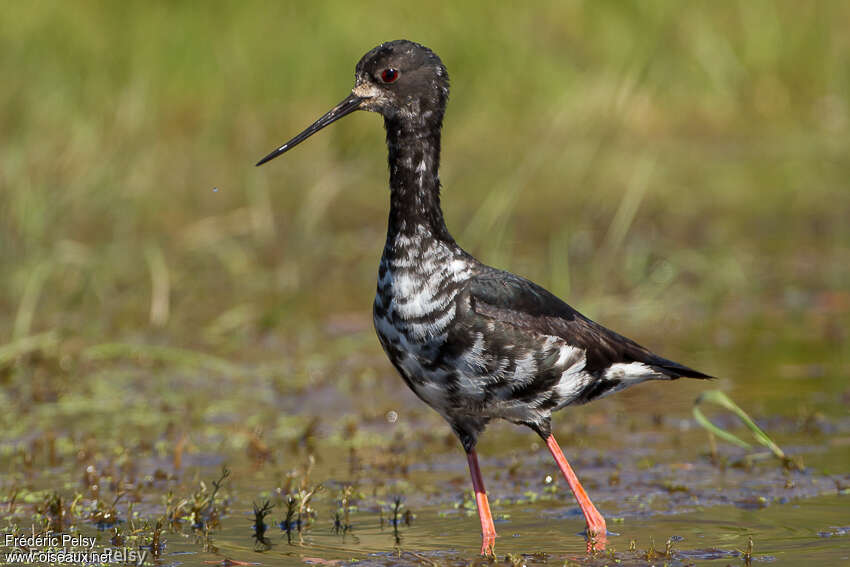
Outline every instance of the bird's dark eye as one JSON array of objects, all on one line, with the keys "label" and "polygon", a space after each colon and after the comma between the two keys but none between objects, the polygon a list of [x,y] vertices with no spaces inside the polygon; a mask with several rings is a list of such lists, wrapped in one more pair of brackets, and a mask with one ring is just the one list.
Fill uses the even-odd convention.
[{"label": "bird's dark eye", "polygon": [[397,80],[399,76],[399,71],[393,68],[389,68],[381,71],[381,78],[384,83],[391,83]]}]

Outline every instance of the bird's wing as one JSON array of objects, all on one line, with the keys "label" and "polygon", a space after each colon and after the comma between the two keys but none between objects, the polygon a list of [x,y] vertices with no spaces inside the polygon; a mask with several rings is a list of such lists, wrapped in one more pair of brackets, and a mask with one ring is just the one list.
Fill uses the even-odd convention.
[{"label": "bird's wing", "polygon": [[472,309],[479,315],[541,334],[560,337],[572,346],[585,350],[587,372],[598,375],[609,368],[612,364],[638,362],[646,364],[670,378],[685,376],[703,378],[710,376],[656,355],[641,345],[598,324],[584,316],[547,290],[530,281],[510,273],[492,269],[471,278],[466,285]]}]

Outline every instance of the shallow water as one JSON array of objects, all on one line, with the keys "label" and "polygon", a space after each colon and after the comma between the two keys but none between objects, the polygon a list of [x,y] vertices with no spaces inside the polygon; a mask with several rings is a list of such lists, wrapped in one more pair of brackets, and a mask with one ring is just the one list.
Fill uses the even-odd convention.
[{"label": "shallow water", "polygon": [[[713,465],[705,450],[704,433],[684,426],[646,424],[618,437],[609,450],[565,444],[565,450],[609,524],[608,550],[587,555],[581,514],[545,452],[524,432],[503,426],[495,432],[501,446],[483,443],[482,465],[497,523],[497,560],[508,564],[609,565],[743,565],[749,537],[754,543],[752,562],[776,565],[839,564],[850,561],[850,476],[823,472],[847,470],[850,419],[834,419],[829,443],[809,447],[790,443],[797,435],[787,435],[786,450],[807,460],[806,471],[787,471],[771,458],[748,463],[739,460],[747,452],[725,448],[726,468]],[[191,529],[186,521],[164,532],[161,556],[148,562],[169,565],[227,564],[226,559],[260,564],[461,565],[485,563],[479,556],[478,521],[470,498],[463,454],[438,437],[417,450],[418,459],[402,464],[391,453],[405,453],[404,447],[365,447],[347,455],[331,439],[316,440],[316,462],[309,475],[324,485],[311,502],[316,514],[299,531],[282,529],[285,507],[286,466],[237,460],[222,492],[220,523],[207,534]],[[203,480],[206,486],[217,476],[222,455],[196,454],[184,461],[185,473],[163,472],[168,463],[154,458],[138,460],[139,471],[161,471],[138,477],[133,521],[119,524],[122,533],[151,533],[145,522],[162,514],[165,493],[188,494]],[[266,520],[265,543],[254,537],[252,505],[266,499],[276,505]],[[333,525],[345,485],[353,485],[348,530]],[[90,521],[76,521],[73,528],[99,537],[99,547],[111,547],[112,528],[96,529]],[[36,485],[75,485],[79,481],[60,469],[38,477]],[[297,484],[304,475],[303,467],[288,472]],[[127,519],[126,507],[118,506],[118,516]],[[136,543],[145,547],[150,538],[145,534]],[[305,464],[307,452],[295,450]]]},{"label": "shallow water", "polygon": [[[753,561],[778,565],[835,564],[850,561],[850,518],[847,499],[850,495],[839,495],[834,484],[823,477],[799,473],[790,475],[800,489],[781,489],[790,493],[819,496],[772,496],[767,483],[745,488],[728,482],[724,490],[729,498],[741,498],[733,505],[702,505],[700,490],[693,489],[687,498],[694,503],[670,509],[664,501],[655,506],[636,506],[634,500],[654,500],[645,496],[654,490],[638,479],[627,491],[634,495],[621,504],[602,497],[600,507],[609,520],[608,552],[591,556],[586,553],[581,516],[570,495],[560,488],[553,494],[526,491],[513,502],[498,499],[494,504],[498,530],[497,559],[532,564],[585,564],[590,565],[625,564],[712,565],[741,564],[750,536],[754,542]],[[295,533],[290,544],[284,531],[270,526],[268,538],[271,548],[258,553],[252,543],[251,510],[236,508],[213,539],[218,551],[216,555],[198,553],[197,546],[178,542],[169,545],[173,555],[163,555],[163,562],[192,562],[223,557],[272,565],[300,562],[319,564],[354,561],[367,565],[478,564],[477,550],[480,544],[474,511],[460,505],[460,497],[446,474],[426,474],[416,479],[451,486],[453,494],[427,498],[413,496],[406,501],[415,511],[415,517],[408,526],[402,519],[396,529],[391,520],[390,505],[382,514],[368,505],[354,513],[351,531],[336,533],[328,520],[318,521],[302,534],[303,544]],[[760,471],[760,475],[782,480],[785,475]],[[178,554],[182,551],[199,554],[194,559]],[[668,540],[673,545],[669,555],[664,555]],[[635,540],[635,551],[629,551],[630,541]],[[675,490],[685,492],[685,485]]]},{"label": "shallow water", "polygon": [[[30,406],[6,404],[4,418],[8,436],[0,447],[2,509],[6,532],[45,529],[58,516],[46,504],[54,493],[62,498],[62,530],[98,536],[98,550],[119,544],[151,552],[160,519],[159,557],[147,556],[150,564],[178,565],[227,564],[227,560],[264,564],[463,565],[481,563],[479,529],[463,452],[443,421],[405,389],[374,348],[370,333],[328,338],[321,350],[309,342],[289,352],[285,361],[252,367],[182,367],[153,363],[140,354],[128,362],[80,364],[54,380],[80,380],[71,389],[40,374],[42,361],[31,361],[31,385],[62,394]],[[498,530],[496,553],[499,564],[654,565],[745,565],[749,537],[753,541],[752,563],[835,565],[850,561],[850,421],[841,350],[822,358],[819,372],[784,367],[781,355],[767,364],[761,351],[744,348],[730,353],[717,374],[747,379],[646,384],[587,406],[567,409],[555,416],[554,431],[592,499],[608,520],[608,549],[587,555],[582,515],[540,440],[528,430],[505,424],[492,424],[477,447]],[[788,454],[803,461],[805,470],[789,470],[762,449],[741,449],[719,441],[712,457],[708,438],[689,412],[695,397],[706,388],[726,390]],[[319,486],[302,518],[301,530],[282,530],[288,497]],[[224,464],[231,472],[209,508],[200,507],[197,529],[189,510],[209,493]],[[257,541],[252,508],[267,500],[274,506],[266,519],[265,542]],[[746,439],[747,434],[733,416],[705,407],[714,422]],[[7,402],[31,393],[18,381],[5,393]],[[348,521],[341,502],[348,486]],[[174,523],[163,520],[177,506]]]}]

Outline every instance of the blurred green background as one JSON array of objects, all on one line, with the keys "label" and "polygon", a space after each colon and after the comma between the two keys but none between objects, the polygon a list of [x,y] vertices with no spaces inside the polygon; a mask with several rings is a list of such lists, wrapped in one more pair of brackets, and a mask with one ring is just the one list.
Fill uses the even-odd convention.
[{"label": "blurred green background", "polygon": [[[6,426],[24,427],[16,411],[33,401],[60,402],[90,383],[90,361],[143,358],[147,347],[179,348],[148,353],[164,365],[202,360],[276,369],[280,384],[343,380],[347,366],[327,370],[337,352],[361,354],[393,395],[409,398],[371,335],[371,307],[388,206],[386,161],[380,117],[362,112],[333,126],[283,158],[258,169],[252,164],[344,97],[352,85],[354,65],[364,52],[384,40],[408,37],[438,52],[452,76],[452,92],[444,129],[442,177],[447,223],[461,245],[487,263],[520,273],[544,285],[592,317],[682,362],[724,378],[744,402],[757,405],[805,391],[832,409],[846,390],[850,280],[850,3],[745,1],[720,3],[579,1],[538,3],[528,8],[509,3],[253,2],[16,2],[5,5],[0,22],[0,340],[6,372]],[[243,378],[228,383],[228,395],[241,396],[252,384]],[[20,363],[22,354],[35,352],[46,369]],[[108,396],[134,386],[114,380]],[[170,389],[189,389],[185,381],[167,379]],[[54,416],[58,406],[46,406],[41,416]]]}]

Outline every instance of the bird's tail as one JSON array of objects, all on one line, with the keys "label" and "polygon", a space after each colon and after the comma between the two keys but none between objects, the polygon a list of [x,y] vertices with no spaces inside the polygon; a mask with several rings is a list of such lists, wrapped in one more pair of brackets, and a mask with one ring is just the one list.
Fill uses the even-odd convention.
[{"label": "bird's tail", "polygon": [[651,360],[646,361],[652,368],[670,378],[671,379],[677,379],[683,377],[703,379],[714,379],[715,377],[698,371],[678,363],[655,355]]}]

